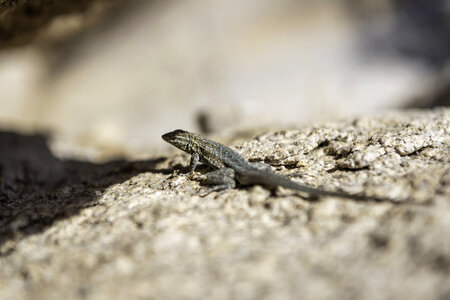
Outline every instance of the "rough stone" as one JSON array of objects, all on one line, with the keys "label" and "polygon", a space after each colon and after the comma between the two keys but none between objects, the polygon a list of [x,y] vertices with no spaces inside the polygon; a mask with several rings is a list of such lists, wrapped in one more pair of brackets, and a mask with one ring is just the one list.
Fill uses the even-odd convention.
[{"label": "rough stone", "polygon": [[179,174],[189,162],[185,154],[133,162],[121,161],[99,164],[57,159],[46,147],[44,137],[0,133],[0,299],[147,299],[151,298],[216,299],[243,298],[248,299],[400,299],[446,299],[450,297],[450,109],[437,109],[430,111],[405,111],[264,134],[233,146],[250,160],[270,162],[276,171],[313,186],[346,191],[389,196],[398,200],[394,203],[377,203],[326,197],[315,201],[293,191],[278,188],[274,193],[262,187],[244,187],[200,197],[203,186]]}]

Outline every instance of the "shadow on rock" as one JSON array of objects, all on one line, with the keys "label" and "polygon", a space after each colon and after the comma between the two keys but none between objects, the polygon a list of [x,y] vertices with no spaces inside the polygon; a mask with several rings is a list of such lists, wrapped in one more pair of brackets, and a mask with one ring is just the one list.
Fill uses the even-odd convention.
[{"label": "shadow on rock", "polygon": [[42,135],[24,135],[16,133],[0,131],[0,256],[15,251],[10,247],[1,247],[8,241],[20,239],[28,235],[40,232],[51,225],[59,219],[66,218],[78,213],[83,208],[96,205],[98,197],[108,186],[125,181],[133,176],[143,172],[164,172],[164,170],[156,170],[155,167],[163,158],[145,161],[128,162],[124,160],[119,160],[100,164],[71,160],[62,160],[54,156],[46,144],[46,137]]}]

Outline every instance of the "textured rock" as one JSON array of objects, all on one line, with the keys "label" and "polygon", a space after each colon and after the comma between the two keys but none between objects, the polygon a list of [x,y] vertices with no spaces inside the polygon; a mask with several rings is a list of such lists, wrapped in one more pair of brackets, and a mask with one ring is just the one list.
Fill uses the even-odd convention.
[{"label": "textured rock", "polygon": [[[357,202],[329,196],[314,202],[293,191],[280,188],[273,193],[259,186],[245,187],[200,197],[201,185],[178,174],[188,162],[188,156],[184,154],[142,162],[119,161],[101,165],[59,160],[48,151],[42,138],[5,134],[0,135],[1,166],[0,193],[1,216],[0,299],[61,299],[170,298],[331,299],[400,299],[448,299],[450,295],[450,110],[400,112],[261,135],[236,145],[236,149],[251,160],[263,160],[273,165],[276,171],[308,184],[346,191],[382,195],[397,199],[396,203]],[[413,203],[402,202],[409,197]]]}]

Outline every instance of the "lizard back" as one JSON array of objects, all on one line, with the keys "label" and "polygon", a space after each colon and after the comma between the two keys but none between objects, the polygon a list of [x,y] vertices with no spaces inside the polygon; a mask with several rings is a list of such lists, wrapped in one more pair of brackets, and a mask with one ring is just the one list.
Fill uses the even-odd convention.
[{"label": "lizard back", "polygon": [[229,167],[237,171],[250,167],[249,161],[232,149],[227,146],[203,137],[197,134],[178,129],[162,136],[163,139],[178,148],[190,154],[198,153],[201,161],[215,168],[219,169],[225,167]]}]

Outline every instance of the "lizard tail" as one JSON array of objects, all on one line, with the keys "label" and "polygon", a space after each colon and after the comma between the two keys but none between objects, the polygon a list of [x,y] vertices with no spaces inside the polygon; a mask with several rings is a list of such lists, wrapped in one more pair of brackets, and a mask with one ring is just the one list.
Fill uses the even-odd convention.
[{"label": "lizard tail", "polygon": [[278,175],[274,173],[269,173],[261,174],[257,172],[250,175],[248,179],[250,179],[251,183],[261,184],[274,187],[279,186],[307,193],[314,196],[332,196],[342,198],[346,198],[356,200],[375,201],[379,202],[384,201],[395,202],[394,200],[383,198],[374,197],[361,194],[353,194],[342,192],[325,190],[304,185],[293,181],[283,176]]}]

